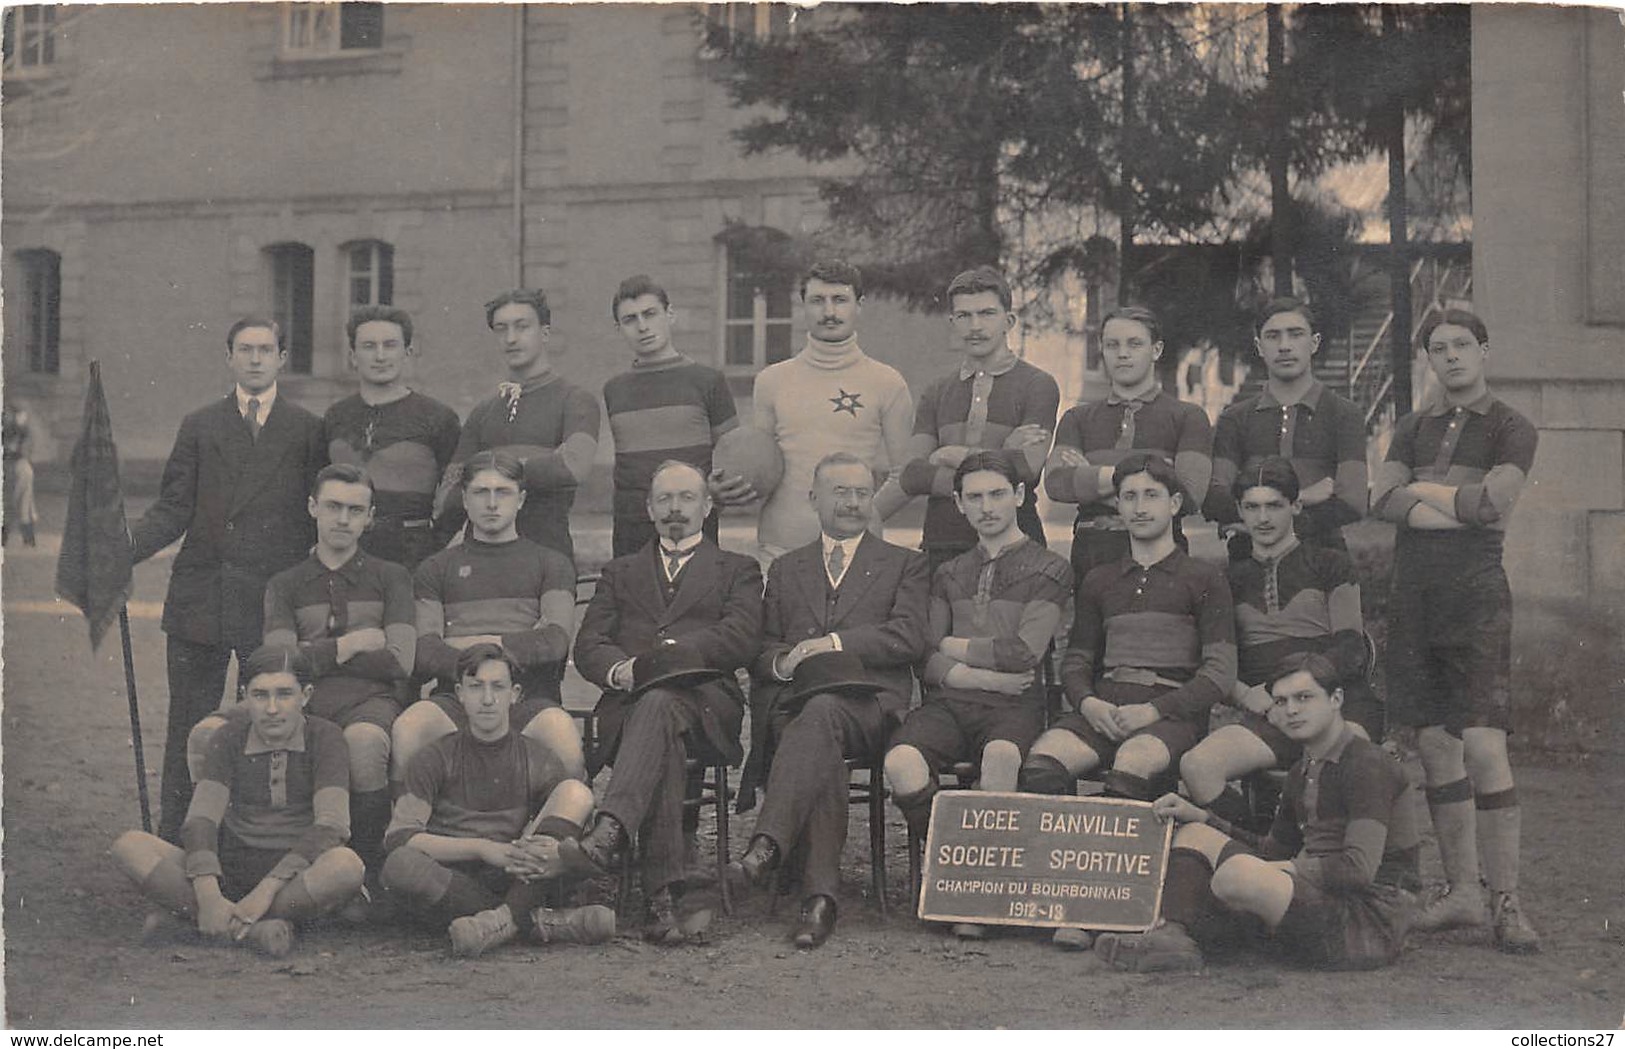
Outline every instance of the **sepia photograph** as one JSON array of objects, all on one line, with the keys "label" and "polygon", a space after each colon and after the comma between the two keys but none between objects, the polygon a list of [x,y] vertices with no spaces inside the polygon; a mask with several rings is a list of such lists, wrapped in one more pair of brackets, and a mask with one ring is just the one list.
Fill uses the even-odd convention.
[{"label": "sepia photograph", "polygon": [[1625,1017],[1625,48],[1619,7],[1511,3],[5,3],[0,103],[0,241],[4,486],[0,559],[3,1025],[21,1031],[859,1030],[1604,1031]]}]

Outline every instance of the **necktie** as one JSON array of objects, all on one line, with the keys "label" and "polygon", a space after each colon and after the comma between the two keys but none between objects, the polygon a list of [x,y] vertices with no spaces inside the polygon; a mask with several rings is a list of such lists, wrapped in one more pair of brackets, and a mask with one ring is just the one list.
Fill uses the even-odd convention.
[{"label": "necktie", "polygon": [[839,586],[846,563],[846,556],[843,544],[838,543],[831,547],[827,562],[829,576],[832,586]]},{"label": "necktie", "polygon": [[1135,416],[1141,405],[1138,400],[1129,400],[1124,403],[1124,412],[1119,434],[1114,447],[1119,450],[1127,450],[1133,448],[1136,434]]},{"label": "necktie", "polygon": [[261,429],[259,417],[260,400],[251,397],[247,402],[247,410],[244,417],[252,439],[256,441]]},{"label": "necktie", "polygon": [[675,548],[663,551],[668,561],[666,566],[668,581],[674,581],[686,557],[686,553],[679,549]]}]

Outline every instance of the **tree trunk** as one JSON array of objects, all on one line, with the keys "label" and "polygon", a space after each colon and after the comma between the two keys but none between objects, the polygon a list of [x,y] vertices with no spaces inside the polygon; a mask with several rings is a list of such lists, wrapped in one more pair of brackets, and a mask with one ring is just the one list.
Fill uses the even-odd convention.
[{"label": "tree trunk", "polygon": [[1287,297],[1293,293],[1292,222],[1292,203],[1289,184],[1286,108],[1282,96],[1285,76],[1283,15],[1281,5],[1270,4],[1266,6],[1267,30],[1267,65],[1264,115],[1268,136],[1268,165],[1271,190],[1271,248],[1274,295]]},{"label": "tree trunk", "polygon": [[[1402,416],[1413,409],[1411,374],[1413,356],[1412,335],[1413,311],[1411,298],[1405,142],[1405,116],[1402,97],[1395,90],[1383,102],[1382,119],[1388,157],[1389,179],[1388,207],[1390,230],[1390,275],[1393,321],[1390,327],[1393,383],[1392,388],[1397,415]],[[1381,8],[1384,40],[1398,39],[1397,15],[1391,4]]]},{"label": "tree trunk", "polygon": [[1122,160],[1120,205],[1119,270],[1117,297],[1119,305],[1128,305],[1133,299],[1130,257],[1135,235],[1135,192],[1132,166],[1136,151],[1134,129],[1137,89],[1133,48],[1134,25],[1132,7],[1128,2],[1120,5],[1121,17],[1120,58],[1122,73],[1122,109],[1119,143]]}]

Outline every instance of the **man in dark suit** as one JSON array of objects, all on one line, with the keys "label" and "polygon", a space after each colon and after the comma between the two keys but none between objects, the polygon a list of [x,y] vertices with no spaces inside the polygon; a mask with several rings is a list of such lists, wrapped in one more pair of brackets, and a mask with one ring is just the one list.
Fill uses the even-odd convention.
[{"label": "man in dark suit", "polygon": [[927,647],[929,586],[926,557],[867,534],[875,490],[872,470],[855,455],[837,452],[823,458],[815,469],[810,499],[821,523],[821,538],[778,558],[769,569],[764,609],[764,650],[754,666],[752,725],[753,749],[770,768],[766,800],[749,847],[736,866],[745,883],[758,888],[799,842],[802,846],[804,899],[794,939],[797,947],[814,948],[825,942],[835,923],[840,854],[847,834],[848,758],[877,757],[889,734],[906,712],[913,690],[912,665],[924,658]]},{"label": "man in dark suit", "polygon": [[[643,884],[651,915],[645,936],[660,943],[681,943],[699,928],[680,924],[677,914],[684,869],[682,818],[686,757],[691,751],[739,764],[744,698],[732,672],[749,664],[761,647],[762,579],[756,559],[723,551],[703,536],[702,525],[712,506],[705,476],[690,463],[662,463],[652,478],[648,506],[659,537],[640,551],[608,562],[584,617],[573,649],[576,666],[585,678],[605,689],[597,709],[602,745],[590,760],[589,773],[608,763],[615,765],[594,826],[582,840],[560,847],[567,868],[588,875],[613,867],[632,830],[638,832],[643,849]],[[669,648],[676,648],[693,663],[669,674],[663,667],[684,663]]]},{"label": "man in dark suit", "polygon": [[168,637],[167,662],[170,702],[161,787],[160,836],[175,843],[192,795],[186,760],[188,733],[219,704],[231,653],[251,654],[261,642],[264,593],[269,577],[305,559],[314,541],[314,523],[306,507],[314,477],[326,462],[319,419],[278,395],[277,375],[287,358],[275,323],[245,317],[228,330],[226,361],[237,382],[234,393],[184,417],[165,469],[157,502],[130,529],[133,559],[141,562],[184,535],[185,539],[174,561],[161,625]]}]

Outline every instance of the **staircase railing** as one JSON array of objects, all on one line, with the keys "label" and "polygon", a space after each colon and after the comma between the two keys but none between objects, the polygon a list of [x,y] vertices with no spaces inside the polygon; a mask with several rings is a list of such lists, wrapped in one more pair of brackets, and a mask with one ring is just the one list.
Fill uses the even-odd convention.
[{"label": "staircase railing", "polygon": [[[1457,259],[1428,255],[1417,259],[1411,266],[1409,274],[1412,296],[1412,314],[1409,336],[1412,346],[1431,315],[1447,308],[1471,301],[1472,275],[1470,264]],[[1381,421],[1393,391],[1392,354],[1387,352],[1395,317],[1391,307],[1358,356],[1351,352],[1349,359],[1348,396],[1363,408],[1367,430]],[[1392,405],[1396,416],[1410,410],[1412,406]]]}]

